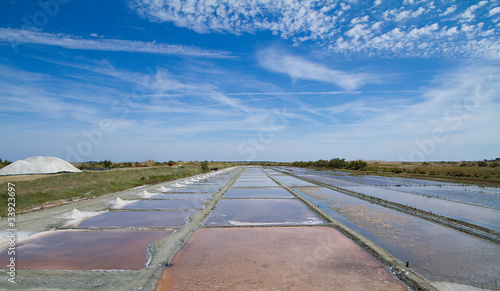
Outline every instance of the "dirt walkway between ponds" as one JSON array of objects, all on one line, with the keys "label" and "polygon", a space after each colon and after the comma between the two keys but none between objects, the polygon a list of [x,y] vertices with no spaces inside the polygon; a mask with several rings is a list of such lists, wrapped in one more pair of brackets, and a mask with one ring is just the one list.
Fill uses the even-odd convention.
[{"label": "dirt walkway between ponds", "polygon": [[[232,168],[234,175],[206,204],[204,208],[190,217],[188,223],[181,227],[169,227],[165,229],[175,229],[175,233],[150,245],[148,251],[151,256],[149,267],[138,271],[120,270],[72,271],[24,270],[16,270],[17,283],[13,284],[7,281],[7,270],[0,270],[0,290],[145,290],[153,290],[165,265],[184,244],[192,233],[201,226],[223,195],[245,168]],[[162,185],[172,185],[178,182],[184,181],[189,178],[184,178],[173,181],[152,185],[143,186],[120,192],[102,196],[92,199],[79,201],[64,205],[32,212],[16,216],[16,226],[18,233],[18,244],[23,238],[28,238],[41,232],[52,231],[63,226],[67,219],[62,216],[75,208],[82,212],[96,212],[108,210],[110,202],[117,198],[134,200],[138,199],[137,194],[145,190],[152,193],[158,193],[157,189]],[[6,219],[0,219],[0,229],[4,230],[9,229]],[[0,236],[4,239],[2,248],[6,248],[5,232],[1,232]],[[146,228],[136,228],[142,230]]]}]

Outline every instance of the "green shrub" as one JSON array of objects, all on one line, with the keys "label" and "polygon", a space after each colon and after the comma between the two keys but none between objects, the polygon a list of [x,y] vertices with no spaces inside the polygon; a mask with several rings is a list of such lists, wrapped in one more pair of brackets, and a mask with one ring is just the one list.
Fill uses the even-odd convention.
[{"label": "green shrub", "polygon": [[208,172],[210,171],[208,165],[208,161],[205,161],[201,163],[201,168],[203,172]]}]

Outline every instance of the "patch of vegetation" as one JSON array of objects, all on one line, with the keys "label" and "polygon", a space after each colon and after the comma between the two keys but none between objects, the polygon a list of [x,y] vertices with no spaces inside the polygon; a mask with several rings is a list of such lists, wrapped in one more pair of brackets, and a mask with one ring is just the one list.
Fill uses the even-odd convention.
[{"label": "patch of vegetation", "polygon": [[208,161],[205,161],[201,163],[201,168],[203,172],[209,172],[210,170],[209,171]]},{"label": "patch of vegetation", "polygon": [[13,162],[7,161],[9,160],[4,160],[0,159],[0,168],[2,168],[12,163]]},{"label": "patch of vegetation", "polygon": [[348,161],[342,158],[335,158],[330,160],[323,160],[304,162],[293,162],[291,166],[302,167],[322,168],[329,169],[339,169],[360,170],[365,169],[368,165],[368,163],[362,160]]},{"label": "patch of vegetation", "polygon": [[500,185],[500,170],[496,161],[464,161],[460,162],[423,162],[425,163],[415,162],[410,163],[406,162],[402,163],[378,162],[370,162],[366,170],[368,172],[373,172],[379,174],[399,174],[400,176],[427,177],[450,179],[461,182],[492,185]]}]

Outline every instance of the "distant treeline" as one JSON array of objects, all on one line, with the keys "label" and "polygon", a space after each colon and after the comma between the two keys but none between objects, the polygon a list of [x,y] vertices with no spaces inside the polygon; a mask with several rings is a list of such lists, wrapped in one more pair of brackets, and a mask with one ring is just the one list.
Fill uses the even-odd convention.
[{"label": "distant treeline", "polygon": [[[171,160],[167,162],[160,162],[152,160],[145,161],[141,162],[112,162],[109,160],[105,160],[103,161],[90,161],[83,163],[76,163],[75,166],[81,170],[107,170],[117,168],[123,168],[154,167],[177,166],[183,167],[181,165],[187,164],[200,165],[203,172],[210,172],[209,161],[198,162],[198,161],[193,162],[189,162],[175,161]],[[216,168],[222,168],[227,166],[226,163],[212,163],[213,166],[214,164]]]},{"label": "distant treeline", "polygon": [[368,163],[362,160],[348,161],[342,158],[343,159],[337,158],[329,160],[307,161],[309,162],[299,161],[293,162],[291,166],[302,167],[313,167],[322,168],[339,169],[343,169],[360,170],[366,168],[368,165]]},{"label": "distant treeline", "polygon": [[103,161],[90,161],[82,163],[75,163],[75,166],[81,170],[109,169],[112,168],[123,168],[146,167],[161,166],[174,165],[178,163],[173,161],[163,162],[157,162],[153,160],[150,160],[142,162],[112,162],[109,160],[105,160]]},{"label": "distant treeline", "polygon": [[0,168],[2,168],[12,163],[13,162],[7,161],[9,160],[4,160],[0,159]]}]

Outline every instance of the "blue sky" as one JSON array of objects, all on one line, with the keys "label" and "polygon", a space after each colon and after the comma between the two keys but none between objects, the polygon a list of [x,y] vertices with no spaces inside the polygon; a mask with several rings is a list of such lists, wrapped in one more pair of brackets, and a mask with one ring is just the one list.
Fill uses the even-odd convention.
[{"label": "blue sky", "polygon": [[56,156],[73,162],[110,159],[114,161],[169,160],[263,160],[288,161],[335,158],[400,161],[479,160],[500,157],[500,41],[500,1],[383,1],[263,1],[165,1],[160,0],[100,1],[43,0],[39,1],[0,1],[0,127],[1,133],[0,158],[14,160],[35,156]]}]

